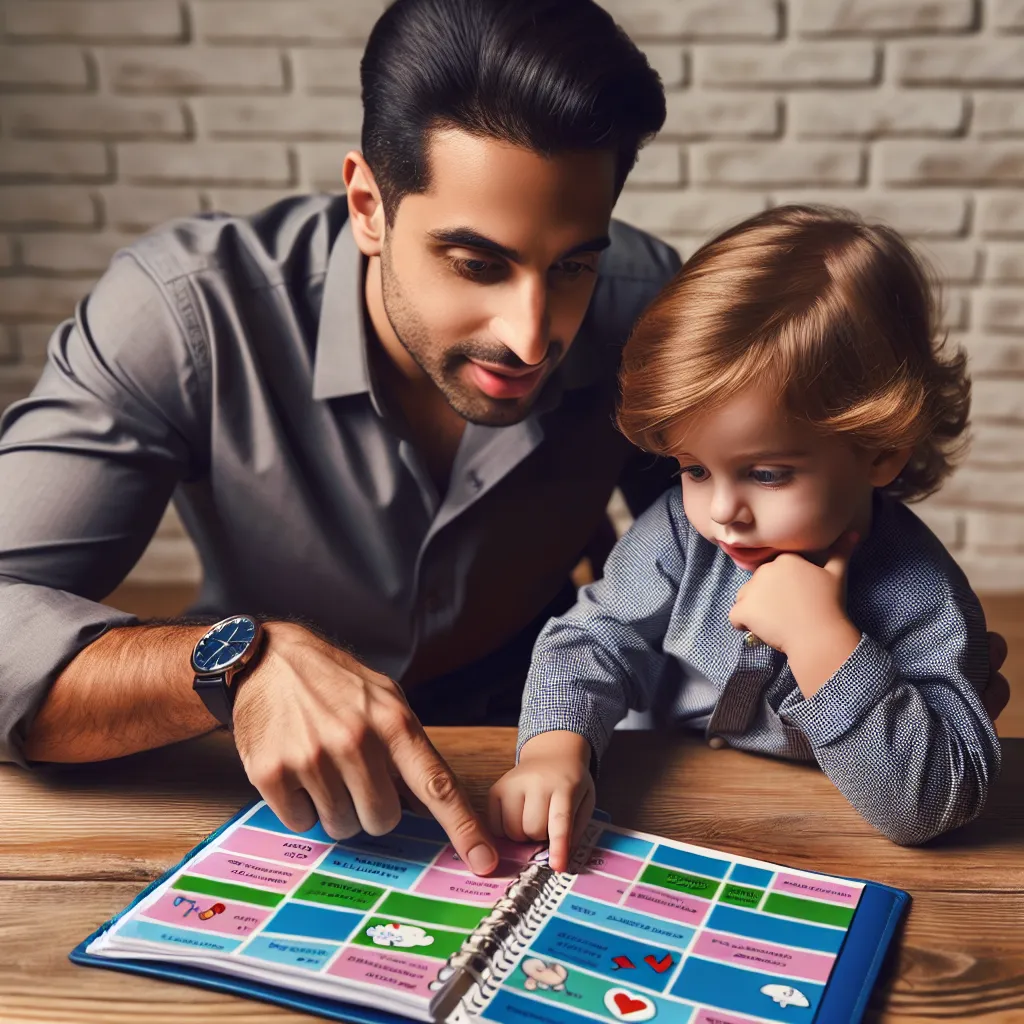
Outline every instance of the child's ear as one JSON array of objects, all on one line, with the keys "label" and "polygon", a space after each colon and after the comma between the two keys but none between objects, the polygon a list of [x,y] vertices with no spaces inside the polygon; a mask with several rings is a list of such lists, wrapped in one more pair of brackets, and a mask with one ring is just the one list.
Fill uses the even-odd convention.
[{"label": "child's ear", "polygon": [[870,480],[873,487],[879,488],[887,486],[892,483],[905,467],[914,449],[908,447],[899,449],[878,452],[872,460],[870,470]]}]

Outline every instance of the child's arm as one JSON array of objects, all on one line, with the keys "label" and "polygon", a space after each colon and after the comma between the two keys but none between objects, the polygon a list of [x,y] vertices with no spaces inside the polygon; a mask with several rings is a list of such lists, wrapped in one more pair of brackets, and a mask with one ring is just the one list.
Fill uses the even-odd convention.
[{"label": "child's arm", "polygon": [[524,692],[516,766],[491,791],[491,825],[515,839],[552,839],[551,864],[557,869],[565,869],[573,828],[588,819],[594,803],[590,765],[602,757],[615,726],[630,709],[644,710],[649,705],[667,665],[662,643],[682,577],[687,525],[678,489],[672,489],[643,514],[610,553],[603,580],[581,589],[577,604],[563,617],[551,620],[538,638]]},{"label": "child's arm", "polygon": [[906,600],[921,602],[907,617],[886,647],[855,627],[847,616],[844,599],[846,552],[841,551],[822,569],[796,556],[783,556],[759,569],[738,595],[731,618],[736,626],[749,629],[785,654],[800,690],[779,707],[780,717],[803,730],[822,769],[867,821],[898,844],[920,844],[979,815],[1000,763],[999,743],[979,695],[988,681],[988,649],[983,615],[974,594],[937,575],[932,582],[908,584]]}]

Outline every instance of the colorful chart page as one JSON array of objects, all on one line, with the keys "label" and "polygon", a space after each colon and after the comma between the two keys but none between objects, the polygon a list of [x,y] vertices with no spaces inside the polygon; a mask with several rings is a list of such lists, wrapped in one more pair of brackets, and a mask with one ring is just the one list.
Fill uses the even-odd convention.
[{"label": "colorful chart page", "polygon": [[501,862],[495,874],[484,879],[467,871],[436,822],[406,813],[395,831],[379,838],[364,834],[336,844],[319,826],[299,835],[287,829],[266,804],[260,803],[187,861],[88,949],[97,955],[181,960],[322,995],[390,1008],[425,1019],[438,972],[541,846],[537,844],[501,843]]},{"label": "colorful chart page", "polygon": [[864,888],[858,883],[772,865],[603,825],[590,856],[551,916],[542,923],[479,1017],[497,1024],[577,1024],[581,1017],[602,1021],[663,1021],[667,1024],[796,1024],[812,1022]]}]

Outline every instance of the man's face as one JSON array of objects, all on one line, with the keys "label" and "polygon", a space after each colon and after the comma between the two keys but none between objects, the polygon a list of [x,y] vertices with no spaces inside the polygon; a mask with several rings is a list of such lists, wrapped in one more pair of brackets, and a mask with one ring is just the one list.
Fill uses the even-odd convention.
[{"label": "man's face", "polygon": [[381,255],[381,288],[385,313],[399,341],[460,416],[473,422],[495,427],[524,419],[548,377],[567,352],[584,317],[595,286],[599,253],[605,246],[614,198],[615,159],[612,152],[574,152],[545,158],[529,150],[455,130],[434,132],[428,149],[431,185],[427,193],[404,196],[387,231]]}]

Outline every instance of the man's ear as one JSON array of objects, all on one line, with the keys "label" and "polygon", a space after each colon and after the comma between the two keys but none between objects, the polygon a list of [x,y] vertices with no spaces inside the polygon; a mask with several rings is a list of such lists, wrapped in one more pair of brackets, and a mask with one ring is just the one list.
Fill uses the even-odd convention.
[{"label": "man's ear", "polygon": [[357,151],[350,151],[345,158],[343,166],[343,178],[346,189],[350,220],[354,238],[360,251],[367,256],[379,256],[383,246],[386,229],[386,221],[382,199],[373,174],[362,154]]},{"label": "man's ear", "polygon": [[893,482],[906,466],[913,452],[913,448],[907,447],[877,453],[872,460],[870,470],[870,479],[872,486],[878,488],[887,486]]}]

